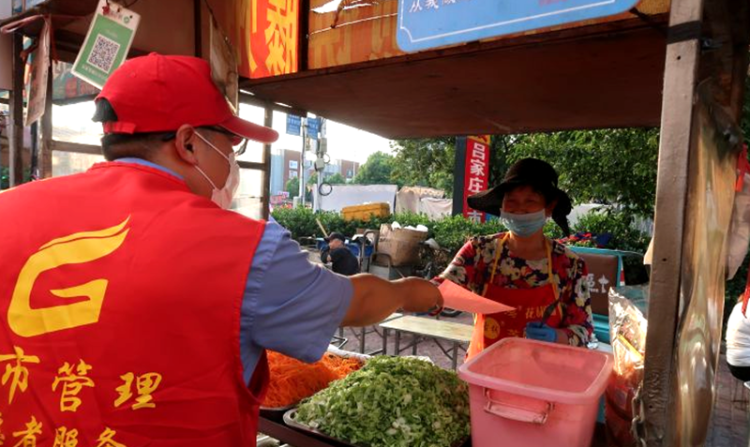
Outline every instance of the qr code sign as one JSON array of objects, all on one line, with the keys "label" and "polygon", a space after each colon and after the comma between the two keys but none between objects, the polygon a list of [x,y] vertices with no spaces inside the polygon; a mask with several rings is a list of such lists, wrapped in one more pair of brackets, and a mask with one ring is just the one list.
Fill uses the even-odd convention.
[{"label": "qr code sign", "polygon": [[89,64],[107,73],[109,73],[114,63],[120,48],[120,44],[100,34],[98,34],[95,42],[87,61]]}]

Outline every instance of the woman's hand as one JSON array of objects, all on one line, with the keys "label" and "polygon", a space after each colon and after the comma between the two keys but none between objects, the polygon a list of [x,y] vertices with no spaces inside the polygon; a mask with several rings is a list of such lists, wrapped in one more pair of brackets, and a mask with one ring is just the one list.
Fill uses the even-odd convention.
[{"label": "woman's hand", "polygon": [[556,342],[558,338],[558,334],[556,330],[547,325],[540,322],[529,322],[526,327],[526,338],[536,340],[548,342],[552,343]]},{"label": "woman's hand", "polygon": [[556,329],[540,322],[529,322],[526,327],[526,338],[531,339],[566,345],[569,344],[569,338],[566,332],[561,329]]}]

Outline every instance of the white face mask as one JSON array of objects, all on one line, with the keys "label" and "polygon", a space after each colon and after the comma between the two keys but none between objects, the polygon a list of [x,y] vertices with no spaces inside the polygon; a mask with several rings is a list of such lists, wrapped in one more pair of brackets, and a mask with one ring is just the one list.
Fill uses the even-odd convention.
[{"label": "white face mask", "polygon": [[223,188],[219,189],[200,167],[196,166],[196,168],[211,185],[213,188],[211,200],[223,209],[230,209],[233,200],[239,186],[240,174],[240,168],[236,161],[234,152],[227,156],[200,134],[196,132],[195,134],[223,157],[226,159],[230,167],[228,176]]}]

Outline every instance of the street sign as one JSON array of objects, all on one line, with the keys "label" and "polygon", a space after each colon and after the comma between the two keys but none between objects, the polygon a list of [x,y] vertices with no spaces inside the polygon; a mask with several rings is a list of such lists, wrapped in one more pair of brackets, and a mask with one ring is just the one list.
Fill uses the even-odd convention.
[{"label": "street sign", "polygon": [[307,132],[310,137],[314,139],[318,139],[318,134],[320,130],[320,118],[307,118]]},{"label": "street sign", "polygon": [[288,113],[286,124],[286,132],[287,134],[299,136],[301,131],[301,117],[289,114]]},{"label": "street sign", "polygon": [[530,1],[508,0],[399,0],[397,42],[402,51],[411,52],[484,39],[541,28],[609,16],[625,12],[634,7],[641,0],[544,0]]}]

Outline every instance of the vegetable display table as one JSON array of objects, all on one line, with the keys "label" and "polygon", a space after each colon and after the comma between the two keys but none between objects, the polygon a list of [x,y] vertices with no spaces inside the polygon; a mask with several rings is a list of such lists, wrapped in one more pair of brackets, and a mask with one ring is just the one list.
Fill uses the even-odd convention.
[{"label": "vegetable display table", "polygon": [[[416,355],[417,344],[426,339],[433,339],[444,353],[451,359],[453,370],[457,367],[459,356],[459,348],[461,344],[470,343],[473,331],[473,326],[464,324],[414,316],[404,316],[379,324],[383,331],[383,353],[387,354],[388,331],[392,329],[395,333],[395,356],[401,353],[400,338],[402,333],[409,333],[416,336],[415,341],[404,349],[412,348],[412,354]],[[441,345],[440,340],[449,341],[452,345],[450,352]]]},{"label": "vegetable display table", "polygon": [[[259,432],[267,435],[281,442],[297,447],[351,447],[350,444],[343,442],[335,442],[317,435],[301,431],[286,425],[280,415],[275,416],[262,414],[259,421]],[[604,424],[597,424],[593,441],[591,447],[603,447],[607,446],[606,439]],[[469,438],[462,447],[472,447],[471,441]]]}]

